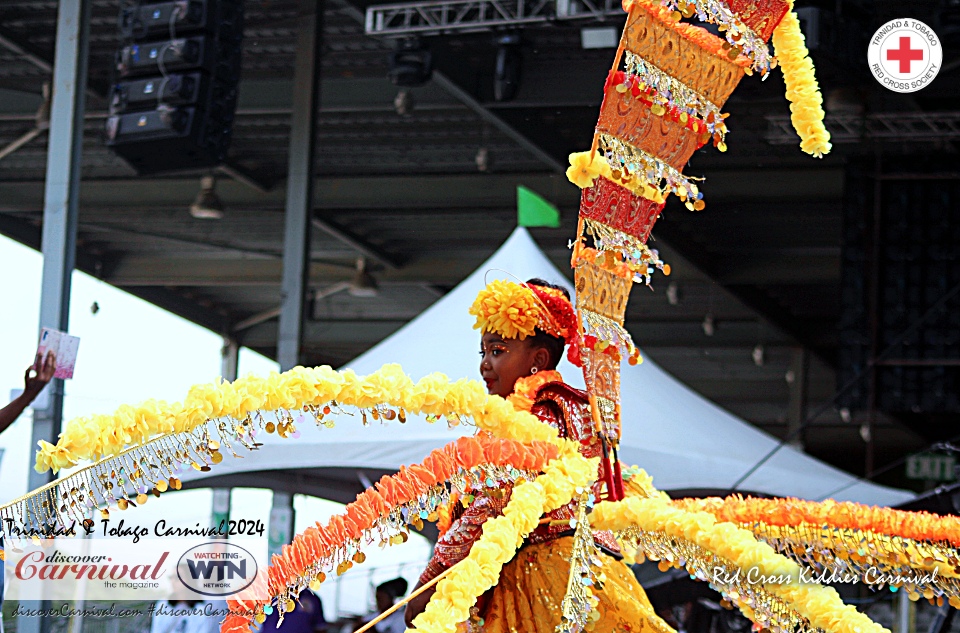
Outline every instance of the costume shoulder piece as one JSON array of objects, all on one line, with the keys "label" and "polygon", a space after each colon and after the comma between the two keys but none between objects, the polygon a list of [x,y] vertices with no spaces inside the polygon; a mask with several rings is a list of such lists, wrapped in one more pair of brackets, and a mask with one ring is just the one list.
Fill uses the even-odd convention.
[{"label": "costume shoulder piece", "polygon": [[557,402],[561,400],[568,400],[572,403],[587,406],[589,405],[587,393],[584,391],[573,387],[563,382],[557,381],[545,384],[538,390],[535,399],[537,403],[546,400]]},{"label": "costume shoulder piece", "polygon": [[586,393],[563,382],[551,382],[542,386],[536,393],[535,401],[537,405],[551,405],[562,414],[561,424],[565,427],[562,431],[563,435],[582,442],[593,437],[594,424],[592,419],[589,401]]}]

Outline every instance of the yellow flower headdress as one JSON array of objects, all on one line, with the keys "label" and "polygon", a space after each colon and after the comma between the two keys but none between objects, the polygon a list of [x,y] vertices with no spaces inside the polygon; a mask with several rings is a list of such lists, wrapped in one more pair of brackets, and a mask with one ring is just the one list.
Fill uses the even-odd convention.
[{"label": "yellow flower headdress", "polygon": [[517,338],[521,340],[534,335],[537,328],[551,335],[568,340],[577,334],[576,317],[572,304],[560,290],[540,286],[497,280],[490,283],[480,292],[468,312],[477,318],[474,327],[484,333],[493,332],[510,339]]}]

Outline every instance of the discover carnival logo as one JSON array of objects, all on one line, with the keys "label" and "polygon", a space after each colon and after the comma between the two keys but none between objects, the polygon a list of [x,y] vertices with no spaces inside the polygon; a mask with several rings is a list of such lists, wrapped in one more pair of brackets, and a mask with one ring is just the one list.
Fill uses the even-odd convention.
[{"label": "discover carnival logo", "polygon": [[870,42],[868,49],[868,62],[871,73],[879,83],[890,90],[901,93],[915,92],[929,85],[940,70],[943,54],[942,45],[934,30],[924,23],[911,18],[904,18],[889,21],[876,31]]}]

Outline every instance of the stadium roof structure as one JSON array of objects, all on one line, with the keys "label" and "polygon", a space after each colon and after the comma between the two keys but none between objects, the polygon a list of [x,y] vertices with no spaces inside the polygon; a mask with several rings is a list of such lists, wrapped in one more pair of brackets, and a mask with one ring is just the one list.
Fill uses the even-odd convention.
[{"label": "stadium roof structure", "polygon": [[[312,297],[303,349],[306,363],[341,365],[390,335],[452,289],[492,253],[516,226],[516,187],[525,185],[561,209],[562,228],[531,230],[540,247],[561,268],[568,259],[567,239],[574,234],[579,192],[563,175],[567,154],[589,146],[612,50],[583,48],[581,26],[621,28],[615,12],[597,22],[551,20],[517,29],[522,62],[518,92],[511,101],[495,101],[492,80],[500,33],[456,31],[422,36],[437,65],[431,82],[410,90],[412,108],[396,108],[397,89],[386,78],[394,40],[365,34],[363,2],[327,0],[323,6],[323,44],[309,278]],[[628,308],[627,326],[647,355],[677,378],[733,413],[778,436],[832,398],[836,389],[843,199],[852,166],[879,164],[885,178],[910,177],[914,166],[882,160],[885,154],[955,150],[958,84],[948,43],[942,78],[912,98],[913,111],[889,117],[890,97],[865,71],[861,41],[888,17],[901,17],[899,3],[851,1],[838,5],[799,4],[822,29],[811,49],[827,101],[829,129],[838,131],[834,153],[820,161],[802,154],[785,124],[789,113],[779,72],[765,81],[748,77],[726,105],[734,122],[725,155],[709,147],[695,154],[686,172],[703,175],[707,209],[693,214],[671,201],[654,231],[654,243],[674,274],[655,277],[653,291],[638,286]],[[296,0],[247,0],[239,103],[228,162],[214,173],[226,215],[218,221],[193,219],[187,211],[200,190],[201,171],[140,177],[102,143],[107,94],[116,43],[117,1],[93,0],[77,258],[79,269],[271,357],[276,353],[287,166],[300,3]],[[35,120],[52,67],[57,1],[7,0],[0,7],[0,148],[29,135],[24,145],[0,159],[0,232],[36,249],[40,243],[46,156],[44,127]],[[864,449],[859,422],[828,406],[802,436],[807,451],[832,463],[861,473]],[[878,466],[944,437],[945,427],[880,415],[872,432]],[[375,297],[351,295],[358,257],[377,284]],[[914,17],[934,24],[937,3],[917,3]]]}]

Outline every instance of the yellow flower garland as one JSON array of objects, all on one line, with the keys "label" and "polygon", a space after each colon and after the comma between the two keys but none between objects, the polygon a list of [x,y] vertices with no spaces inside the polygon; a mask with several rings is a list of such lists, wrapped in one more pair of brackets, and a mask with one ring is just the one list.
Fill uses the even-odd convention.
[{"label": "yellow flower garland", "polygon": [[56,445],[41,441],[35,464],[39,472],[71,467],[82,461],[117,455],[128,447],[141,445],[160,436],[192,432],[212,419],[227,418],[242,420],[258,411],[294,410],[325,405],[329,403],[365,408],[384,403],[414,413],[437,416],[465,416],[473,418],[477,426],[498,436],[523,441],[557,441],[557,431],[526,412],[517,411],[505,400],[488,394],[480,383],[463,379],[454,382],[442,374],[431,374],[415,383],[395,364],[388,364],[369,376],[361,377],[349,370],[339,372],[327,366],[312,368],[297,367],[281,374],[273,373],[266,377],[248,376],[234,381],[193,386],[183,402],[174,404],[151,400],[137,406],[121,405],[114,414],[85,417],[71,421],[61,434]]},{"label": "yellow flower garland", "polygon": [[[711,514],[704,512],[690,512],[673,507],[668,500],[661,498],[645,498],[632,497],[619,502],[602,502],[595,507],[591,518],[594,529],[622,530],[633,526],[648,532],[660,532],[674,538],[685,539],[730,561],[742,570],[757,569],[763,577],[787,577],[797,580],[801,578],[799,565],[775,552],[769,545],[757,541],[750,532],[731,523],[719,522]],[[886,629],[874,622],[851,606],[844,604],[835,590],[831,587],[793,582],[784,584],[767,583],[763,586],[768,592],[784,600],[811,622],[812,626],[836,633],[889,633]]]},{"label": "yellow flower garland", "polygon": [[425,609],[413,622],[416,632],[431,633],[451,633],[456,630],[458,624],[468,619],[470,610],[479,596],[496,584],[502,567],[513,558],[525,538],[538,524],[540,516],[570,502],[573,498],[577,488],[586,488],[596,477],[598,460],[583,458],[573,442],[564,442],[561,456],[548,465],[544,473],[531,482],[524,482],[515,487],[502,516],[484,522],[481,537],[473,544],[467,557],[453,568],[449,575],[438,583],[436,592]]},{"label": "yellow flower garland", "polygon": [[823,120],[825,115],[822,106],[822,98],[798,19],[793,10],[793,1],[789,0],[790,8],[773,33],[773,42],[779,64],[783,72],[786,89],[786,97],[791,103],[791,120],[801,139],[800,148],[805,152],[819,158],[831,151],[830,135],[824,125]]}]

